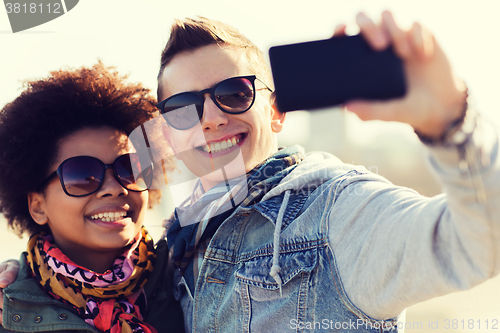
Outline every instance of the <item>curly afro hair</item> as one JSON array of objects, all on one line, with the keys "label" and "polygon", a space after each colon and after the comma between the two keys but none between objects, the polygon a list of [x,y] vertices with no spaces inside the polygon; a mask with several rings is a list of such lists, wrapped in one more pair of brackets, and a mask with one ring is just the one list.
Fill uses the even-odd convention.
[{"label": "curly afro hair", "polygon": [[106,67],[100,62],[91,68],[85,68],[54,71],[49,78],[25,82],[26,88],[15,100],[8,104],[0,112],[0,212],[4,214],[10,227],[20,236],[25,232],[32,234],[45,229],[34,222],[29,213],[27,197],[28,193],[37,191],[39,186],[51,171],[49,167],[55,163],[60,141],[69,135],[84,128],[111,127],[129,135],[133,130],[152,117],[157,110],[155,106],[156,101],[141,84],[125,82],[126,76],[120,76],[110,67]]}]

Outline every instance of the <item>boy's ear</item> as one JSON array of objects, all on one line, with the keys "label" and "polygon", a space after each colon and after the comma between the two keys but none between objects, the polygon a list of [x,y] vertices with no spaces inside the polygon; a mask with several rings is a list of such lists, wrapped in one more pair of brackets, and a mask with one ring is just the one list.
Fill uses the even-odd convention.
[{"label": "boy's ear", "polygon": [[274,133],[278,133],[282,130],[285,119],[286,113],[282,112],[279,111],[276,101],[276,96],[275,92],[272,92],[271,97],[272,118],[271,123],[271,127]]},{"label": "boy's ear", "polygon": [[36,192],[30,192],[28,195],[28,203],[30,215],[37,224],[42,225],[46,224],[48,221],[48,217],[45,211],[45,199],[43,194]]}]

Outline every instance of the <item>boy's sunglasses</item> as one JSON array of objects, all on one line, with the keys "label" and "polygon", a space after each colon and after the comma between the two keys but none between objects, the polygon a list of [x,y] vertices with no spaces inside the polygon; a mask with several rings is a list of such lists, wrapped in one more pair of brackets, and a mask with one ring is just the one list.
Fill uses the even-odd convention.
[{"label": "boy's sunglasses", "polygon": [[56,171],[49,175],[39,187],[39,191],[52,179],[58,175],[63,189],[68,196],[77,197],[87,196],[96,192],[100,189],[104,181],[106,170],[110,168],[113,169],[115,178],[121,186],[130,191],[139,192],[149,189],[153,180],[153,171],[152,164],[144,165],[140,160],[139,155],[135,153],[120,155],[112,164],[106,164],[94,157],[86,156],[78,156],[67,159],[60,164]]},{"label": "boy's sunglasses", "polygon": [[168,124],[172,127],[179,130],[185,130],[190,128],[201,120],[203,115],[204,101],[204,94],[209,93],[213,102],[224,112],[232,114],[239,114],[245,112],[251,108],[255,100],[255,79],[264,84],[265,88],[272,92],[272,90],[261,80],[254,75],[249,76],[242,76],[226,79],[216,84],[212,87],[198,92],[185,92],[174,95],[158,103],[157,106],[160,110]]}]

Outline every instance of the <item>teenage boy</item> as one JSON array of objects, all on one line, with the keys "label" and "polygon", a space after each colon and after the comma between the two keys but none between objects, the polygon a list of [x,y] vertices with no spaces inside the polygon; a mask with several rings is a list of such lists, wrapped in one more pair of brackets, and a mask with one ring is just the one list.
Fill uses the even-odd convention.
[{"label": "teenage boy", "polygon": [[[162,54],[158,93],[159,107],[166,120],[164,134],[174,151],[189,169],[200,178],[190,198],[179,207],[169,222],[168,241],[176,268],[174,293],[183,306],[187,332],[240,331],[269,332],[308,329],[341,329],[357,332],[398,329],[397,318],[409,306],[432,297],[471,287],[497,274],[500,267],[500,227],[498,210],[500,178],[496,139],[487,129],[467,103],[467,88],[454,74],[443,52],[430,32],[416,23],[407,31],[400,29],[389,12],[384,12],[379,26],[362,13],[356,18],[362,35],[375,50],[382,50],[391,46],[404,61],[409,91],[404,98],[386,102],[352,101],[345,106],[361,118],[404,122],[410,124],[429,148],[431,164],[443,184],[443,194],[429,199],[409,189],[394,186],[380,176],[341,162],[333,156],[320,153],[305,155],[300,146],[278,150],[276,135],[283,127],[285,115],[277,110],[270,87],[272,80],[260,51],[232,27],[202,18],[177,22]],[[337,37],[345,33],[342,25],[336,32]]]}]

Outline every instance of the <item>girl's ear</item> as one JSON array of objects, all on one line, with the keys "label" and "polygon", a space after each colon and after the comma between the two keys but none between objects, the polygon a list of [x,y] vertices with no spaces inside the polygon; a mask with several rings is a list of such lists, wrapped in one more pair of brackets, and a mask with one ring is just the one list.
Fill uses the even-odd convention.
[{"label": "girl's ear", "polygon": [[274,91],[271,95],[271,104],[272,112],[271,128],[274,133],[278,133],[282,130],[285,119],[286,113],[280,112],[278,109],[276,101],[276,96]]},{"label": "girl's ear", "polygon": [[28,203],[30,215],[37,224],[42,225],[46,224],[48,221],[48,217],[45,211],[45,199],[43,194],[35,192],[30,192],[28,195]]}]

